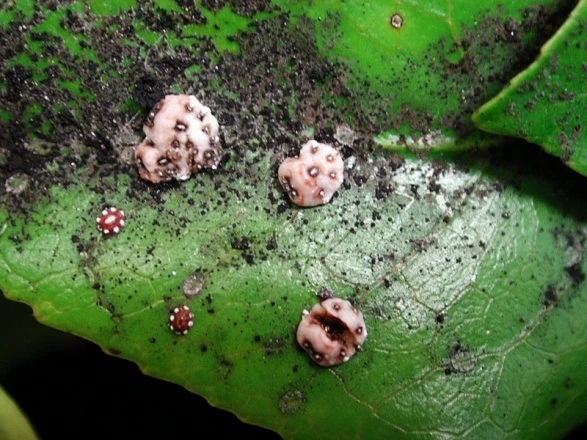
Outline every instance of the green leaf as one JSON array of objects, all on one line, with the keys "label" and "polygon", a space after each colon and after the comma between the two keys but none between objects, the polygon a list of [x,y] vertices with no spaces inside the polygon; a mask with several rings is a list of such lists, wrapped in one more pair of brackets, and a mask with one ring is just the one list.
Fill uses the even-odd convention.
[{"label": "green leaf", "polygon": [[587,88],[585,79],[587,64],[585,55],[587,48],[587,1],[581,0],[569,18],[548,43],[542,48],[540,57],[527,69],[514,78],[508,86],[496,97],[480,108],[472,118],[479,128],[494,133],[519,137],[542,146],[547,152],[560,158],[566,165],[587,177]]},{"label": "green leaf", "polygon": [[[530,63],[540,47],[566,17],[573,2],[528,1],[522,0],[504,2],[435,0],[411,1],[303,1],[273,1],[291,12],[296,28],[316,33],[316,41],[320,52],[343,67],[342,78],[354,94],[350,118],[355,121],[360,110],[383,132],[376,140],[379,144],[392,149],[429,150],[461,149],[495,142],[495,137],[488,137],[476,130],[470,120],[472,113],[482,104],[499,92],[507,81]],[[394,17],[401,26],[391,26]]]},{"label": "green leaf", "polygon": [[[89,116],[83,113],[98,91],[96,82],[119,90],[158,70],[162,83],[169,87],[175,86],[177,70],[196,76],[211,73],[224,52],[238,53],[242,45],[239,34],[264,27],[264,22],[280,16],[285,24],[283,31],[297,36],[301,45],[316,45],[318,52],[336,66],[313,71],[311,81],[319,88],[329,82],[338,87],[333,94],[326,94],[340,110],[340,116],[350,125],[368,125],[378,144],[393,149],[428,150],[461,149],[496,143],[495,137],[477,130],[470,120],[472,112],[502,89],[506,82],[533,60],[540,46],[566,17],[573,0],[519,0],[497,3],[491,0],[472,2],[467,0],[371,1],[309,1],[273,0],[271,8],[263,2],[206,2],[207,7],[190,4],[181,7],[173,0],[157,0],[148,8],[137,8],[133,14],[115,14],[133,7],[135,0],[126,0],[113,6],[99,1],[91,2],[90,10],[79,1],[54,10],[39,2],[35,5],[39,13],[33,17],[29,3],[13,5],[9,2],[0,13],[0,25],[10,30],[22,18],[26,27],[8,43],[14,45],[4,62],[13,69],[24,68],[30,79],[44,84],[47,90],[64,90],[70,97],[46,95],[48,100],[31,102],[27,108],[3,109],[2,118],[18,118],[31,134],[46,137],[53,127],[50,122],[38,124],[43,118],[39,111],[63,114],[78,121]],[[167,71],[164,75],[161,66],[178,54],[194,53],[190,66],[166,65]],[[304,113],[306,104],[292,96],[288,110]],[[300,120],[306,125],[327,124],[309,114]],[[115,60],[103,54],[112,47],[113,41],[120,46]],[[145,67],[137,77],[132,75],[136,62]],[[298,69],[302,67],[294,61],[278,68]],[[85,64],[91,76],[79,72],[79,67]],[[401,17],[401,26],[393,27],[394,17]],[[17,75],[12,75],[0,88],[7,87]],[[277,85],[287,76],[276,76]]]},{"label": "green leaf", "polygon": [[[393,125],[387,111],[399,108],[398,127],[407,146],[420,131],[429,147],[430,127],[443,127],[442,114],[469,121],[452,92],[488,84],[497,89],[513,60],[527,59],[536,35],[529,29],[555,9],[518,4],[481,13],[488,4],[450,3],[436,15],[433,3],[406,3],[405,34],[423,39],[401,55],[403,63],[391,68],[398,82],[398,102],[388,98],[381,66],[390,64],[376,46],[364,44],[357,17],[365,11],[381,32],[389,23],[388,2],[373,2],[373,12],[358,2],[333,2],[327,28],[317,27],[325,2],[279,2],[280,8],[254,2],[206,2],[217,9],[200,8],[189,2],[160,1],[116,16],[109,8],[87,9],[80,1],[54,10],[40,3],[25,10],[11,2],[0,16],[3,46],[0,172],[0,287],[9,298],[30,304],[39,321],[98,343],[106,352],[134,361],[148,374],[180,384],[249,422],[266,426],[289,438],[338,436],[373,438],[439,436],[482,437],[559,437],[584,419],[587,402],[587,330],[584,325],[587,302],[585,245],[587,228],[584,185],[524,151],[510,158],[500,153],[479,157],[427,159],[376,153],[374,137]],[[225,157],[217,173],[199,173],[186,182],[153,186],[139,179],[132,155],[148,108],[168,91],[194,93],[220,118]],[[302,312],[316,302],[315,292],[324,286],[352,299],[365,315],[370,334],[362,352],[345,364],[331,369],[319,368],[297,345],[294,334]],[[278,161],[295,153],[307,136],[334,143],[347,160],[346,185],[329,205],[304,211],[291,206],[275,178]],[[98,233],[94,220],[103,208],[114,205],[127,212],[127,226],[119,235],[106,239]],[[176,336],[168,327],[170,309],[188,303],[195,315],[195,327],[185,336]],[[498,40],[498,63],[488,57],[496,30],[507,26],[528,31],[520,41]],[[188,300],[181,287],[194,274],[204,278],[204,291]],[[463,54],[439,29],[459,32],[471,44]],[[466,97],[481,99],[485,91],[465,90]],[[358,59],[343,51],[365,46]],[[424,88],[407,104],[414,83]],[[389,29],[392,40],[405,35]]]},{"label": "green leaf", "polygon": [[[53,187],[51,195],[26,214],[4,214],[0,266],[0,286],[11,298],[31,304],[39,321],[98,342],[106,351],[138,363],[146,373],[181,384],[218,406],[235,411],[243,420],[269,427],[290,438],[333,435],[366,436],[429,433],[494,437],[515,430],[519,439],[563,433],[582,418],[587,395],[587,376],[581,366],[587,355],[587,330],[582,319],[587,311],[585,240],[587,235],[586,210],[579,205],[583,192],[567,200],[570,209],[556,202],[558,191],[530,176],[520,183],[513,170],[494,175],[485,168],[473,165],[467,172],[449,163],[430,163],[409,159],[393,171],[384,157],[368,161],[355,157],[349,182],[368,177],[363,186],[352,183],[332,203],[319,209],[300,210],[274,203],[280,198],[269,164],[271,154],[253,150],[214,177],[202,176],[159,193],[157,203],[149,202],[149,188],[122,174],[114,179],[85,181],[86,168],[73,177],[67,188]],[[363,351],[344,366],[327,370],[316,366],[297,346],[294,335],[302,310],[316,303],[314,292],[327,286],[343,297],[351,297],[365,314],[370,334]],[[106,240],[99,235],[93,220],[107,203],[126,209],[128,224],[121,234]],[[187,336],[179,337],[168,329],[169,309],[187,303],[195,314],[195,326]],[[189,300],[182,293],[183,282],[194,273],[203,275],[206,285],[201,295]]]},{"label": "green leaf", "polygon": [[37,436],[25,416],[17,405],[1,386],[0,388],[0,439],[5,440],[36,440]]}]

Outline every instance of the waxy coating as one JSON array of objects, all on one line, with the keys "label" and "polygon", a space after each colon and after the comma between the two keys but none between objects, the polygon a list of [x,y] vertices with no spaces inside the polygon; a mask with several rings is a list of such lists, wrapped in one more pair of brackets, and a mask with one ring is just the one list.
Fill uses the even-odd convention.
[{"label": "waxy coating", "polygon": [[96,218],[97,227],[99,231],[106,235],[113,235],[117,234],[122,230],[125,225],[126,217],[124,211],[117,209],[119,208],[112,207],[102,210],[100,217]]},{"label": "waxy coating", "polygon": [[189,307],[184,305],[185,306],[174,308],[169,317],[170,324],[169,326],[172,331],[179,335],[186,335],[194,324],[193,320],[194,314],[190,311]]},{"label": "waxy coating", "polygon": [[329,298],[313,306],[309,312],[304,310],[301,321],[298,327],[296,337],[299,344],[310,356],[314,362],[325,367],[331,367],[348,361],[361,347],[367,336],[367,331],[363,316],[349,301],[336,298]]},{"label": "waxy coating", "polygon": [[209,108],[201,104],[193,95],[168,95],[152,109],[143,128],[147,138],[135,148],[135,159],[139,168],[140,177],[154,183],[158,183],[174,179],[182,181],[187,179],[194,173],[204,168],[215,170],[218,166],[222,156],[222,150],[218,134],[219,124]]},{"label": "waxy coating", "polygon": [[325,204],[329,202],[344,180],[344,163],[339,152],[329,145],[320,143],[314,140],[309,140],[302,148],[298,157],[285,159],[280,166],[278,172],[279,181],[288,194],[293,203],[302,207],[311,207]]}]

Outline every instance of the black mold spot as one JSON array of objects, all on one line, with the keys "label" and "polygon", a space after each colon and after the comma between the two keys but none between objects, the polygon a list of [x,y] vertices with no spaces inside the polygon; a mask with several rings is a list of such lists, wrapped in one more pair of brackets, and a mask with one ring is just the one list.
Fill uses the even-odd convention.
[{"label": "black mold spot", "polygon": [[555,288],[553,285],[549,285],[544,293],[544,304],[547,310],[550,310],[558,304],[558,302],[559,298]]},{"label": "black mold spot", "polygon": [[255,259],[254,254],[248,253],[243,253],[242,255],[248,265],[252,265],[255,263]]},{"label": "black mold spot", "polygon": [[220,9],[226,5],[226,0],[201,0],[201,2],[202,6],[206,8],[215,12],[219,11]]},{"label": "black mold spot", "polygon": [[582,270],[580,262],[576,263],[566,267],[565,270],[570,277],[574,286],[576,287],[585,281],[585,274]]},{"label": "black mold spot", "polygon": [[[415,109],[406,105],[400,108],[392,118],[392,127],[398,131],[405,123],[420,133],[424,133],[437,123],[450,127],[465,136],[474,129],[468,115],[496,93],[513,75],[521,70],[534,59],[541,46],[567,17],[575,2],[565,0],[551,6],[532,6],[523,11],[523,18],[520,22],[510,18],[503,20],[503,11],[492,16],[486,14],[477,18],[475,26],[471,28],[464,26],[461,38],[452,48],[453,52],[462,51],[462,58],[456,63],[446,59],[438,59],[438,53],[446,52],[446,41],[442,40],[430,47],[425,56],[429,61],[427,68],[445,78],[444,87],[436,90],[426,90],[440,100],[445,100],[452,96],[463,96],[458,109],[446,113],[440,118],[428,111]],[[402,83],[409,80],[410,74],[403,78],[392,74],[392,79],[396,87],[402,87]],[[407,69],[416,74],[418,67],[409,65]],[[466,89],[466,96],[460,93]]]},{"label": "black mold spot", "polygon": [[246,250],[250,248],[250,242],[248,238],[244,237],[241,237],[243,238],[233,240],[231,244],[232,248],[236,250]]},{"label": "black mold spot", "polygon": [[233,11],[242,16],[251,17],[256,14],[260,12],[272,10],[269,0],[227,0],[231,7]]},{"label": "black mold spot", "polygon": [[273,250],[277,249],[278,245],[277,246],[277,241],[274,235],[268,241],[266,247],[267,250]]},{"label": "black mold spot", "polygon": [[26,92],[26,83],[31,80],[31,74],[23,67],[18,65],[8,69],[5,75],[7,86],[7,91],[4,96],[9,102],[17,102]]},{"label": "black mold spot", "polygon": [[386,181],[380,181],[382,182],[378,182],[375,192],[375,196],[377,200],[384,200],[389,196],[393,194],[394,190],[393,186],[388,182]]},{"label": "black mold spot", "polygon": [[150,109],[165,96],[165,91],[163,86],[158,79],[150,76],[143,76],[135,85],[132,98],[140,105],[146,109]]}]

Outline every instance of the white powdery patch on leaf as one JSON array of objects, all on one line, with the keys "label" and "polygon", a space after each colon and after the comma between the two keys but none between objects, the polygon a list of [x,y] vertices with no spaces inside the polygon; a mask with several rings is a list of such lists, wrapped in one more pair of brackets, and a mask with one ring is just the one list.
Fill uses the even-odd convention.
[{"label": "white powdery patch on leaf", "polygon": [[222,155],[222,150],[218,134],[219,125],[217,120],[212,114],[210,109],[199,102],[193,95],[168,95],[157,104],[149,114],[147,121],[143,127],[146,137],[135,149],[135,157],[141,178],[156,183],[174,179],[179,180],[186,180],[194,173],[204,168],[215,170],[220,162]]},{"label": "white powdery patch on leaf", "polygon": [[419,137],[407,136],[402,136],[392,133],[384,133],[374,137],[375,142],[382,146],[394,148],[399,148],[406,147],[411,150],[418,151],[425,151],[454,145],[456,141],[455,138],[445,134],[440,130],[433,130]]}]

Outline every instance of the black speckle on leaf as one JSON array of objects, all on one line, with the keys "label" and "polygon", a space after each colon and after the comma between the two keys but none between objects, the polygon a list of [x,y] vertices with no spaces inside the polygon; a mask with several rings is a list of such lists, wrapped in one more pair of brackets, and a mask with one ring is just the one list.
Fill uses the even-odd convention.
[{"label": "black speckle on leaf", "polygon": [[165,91],[161,83],[155,78],[151,76],[144,76],[136,82],[133,93],[133,97],[138,104],[146,109],[150,109],[165,96]]},{"label": "black speckle on leaf", "polygon": [[580,262],[578,262],[566,267],[565,270],[570,277],[572,281],[574,286],[578,286],[585,281],[585,274],[582,270]]},{"label": "black speckle on leaf", "polygon": [[557,305],[558,301],[559,298],[555,288],[553,285],[549,285],[545,291],[544,294],[544,304],[548,311],[549,310],[553,308],[553,307]]},{"label": "black speckle on leaf", "polygon": [[17,102],[22,96],[24,94],[28,93],[26,83],[31,80],[31,75],[24,67],[17,65],[7,70],[6,75],[7,91],[5,95],[6,99],[11,102]]},{"label": "black speckle on leaf", "polygon": [[266,245],[266,249],[269,250],[273,250],[277,249],[278,245],[277,246],[277,241],[274,235],[268,241]]},{"label": "black speckle on leaf", "polygon": [[249,239],[245,237],[242,237],[238,239],[234,239],[231,244],[232,248],[236,250],[246,250],[250,248],[250,243]]}]

